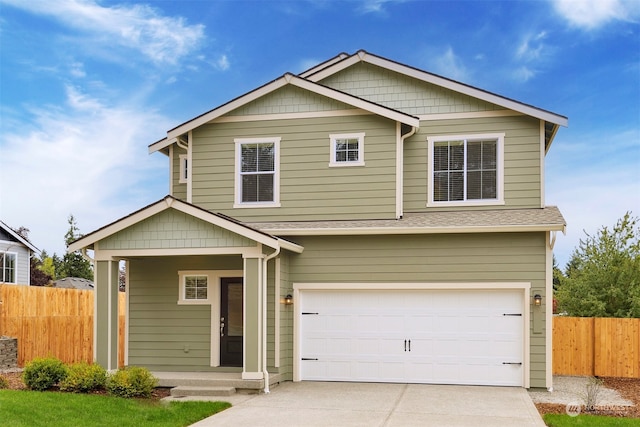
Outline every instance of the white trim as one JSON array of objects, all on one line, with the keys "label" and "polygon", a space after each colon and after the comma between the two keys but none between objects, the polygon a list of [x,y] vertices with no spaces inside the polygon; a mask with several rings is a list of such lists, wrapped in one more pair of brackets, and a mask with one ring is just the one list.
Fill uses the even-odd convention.
[{"label": "white trim", "polygon": [[303,78],[307,78],[314,73],[338,62],[344,59],[349,57],[349,55],[343,52],[338,55],[307,70],[298,75]]},{"label": "white trim", "polygon": [[172,196],[174,195],[174,161],[174,145],[170,145],[168,149],[169,165],[169,195]]},{"label": "white trim", "polygon": [[295,119],[321,118],[371,115],[375,114],[358,108],[354,108],[352,109],[322,111],[316,111],[292,113],[276,113],[261,115],[224,116],[212,120],[212,123],[234,123],[260,121],[286,120]]},{"label": "white trim", "polygon": [[[179,270],[178,273],[179,281],[179,285],[178,287],[179,291],[177,303],[179,305],[205,305],[212,304],[211,295],[211,286],[213,276],[211,270]],[[207,283],[207,299],[188,299],[185,297],[186,291],[186,278],[194,276],[206,277]]]},{"label": "white trim", "polygon": [[[235,161],[234,184],[234,208],[267,208],[280,207],[280,145],[281,137],[266,137],[262,138],[234,138],[235,148]],[[249,144],[261,144],[259,143],[274,144],[273,198],[272,202],[242,202],[242,196],[241,163],[242,145]]]},{"label": "white trim", "polygon": [[193,193],[193,154],[192,131],[189,131],[188,134],[187,157],[187,201],[188,203],[192,203]]},{"label": "white trim", "polygon": [[490,110],[488,111],[462,112],[450,113],[438,113],[418,115],[418,118],[422,121],[431,121],[448,120],[463,119],[486,118],[521,116],[526,114],[512,110]]},{"label": "white trim", "polygon": [[542,120],[540,120],[540,126],[539,128],[540,138],[540,188],[541,200],[540,207],[543,208],[545,207],[545,122]]},{"label": "white trim", "polygon": [[[504,145],[505,133],[489,133],[485,134],[440,135],[427,137],[428,147],[427,177],[428,181],[427,196],[427,207],[447,207],[470,206],[489,206],[504,205]],[[497,140],[496,149],[496,199],[477,199],[457,201],[433,201],[434,184],[433,179],[434,172],[433,168],[434,156],[434,143],[446,141],[464,141],[465,145],[465,165],[464,169],[466,177],[466,147],[467,141],[480,140]]]},{"label": "white trim", "polygon": [[404,155],[404,139],[401,134],[402,130],[402,124],[396,121],[396,157],[395,161],[396,169],[396,219],[403,217],[403,181],[404,173],[403,175]]},{"label": "white trim", "polygon": [[[4,229],[8,234],[14,237],[17,241],[33,251],[35,254],[41,252],[32,244],[28,240],[24,238],[16,232],[10,227],[6,224],[0,220],[0,228]],[[17,242],[11,241],[7,241],[14,245]]]},{"label": "white trim", "polygon": [[[113,365],[112,356],[113,343],[112,336],[113,313],[112,288],[113,283],[112,282],[113,279],[112,274],[113,268],[112,263],[115,261],[108,261],[106,264],[108,269],[107,274],[107,344],[107,369],[114,369]],[[117,359],[115,364],[117,365]],[[117,369],[116,365],[115,369]],[[117,307],[117,300],[116,305]],[[117,347],[117,341],[116,344]]]},{"label": "white trim", "polygon": [[197,248],[182,248],[160,249],[135,249],[103,250],[97,249],[94,256],[96,260],[102,261],[109,260],[119,257],[125,258],[138,257],[176,256],[201,255],[232,255],[255,256],[260,253],[258,246],[252,247],[241,247]]},{"label": "white trim", "polygon": [[[364,150],[365,132],[361,132],[357,133],[329,134],[330,142],[330,154],[329,167],[342,167],[365,166],[365,160],[364,158],[365,154]],[[358,139],[358,160],[354,161],[344,160],[346,161],[336,161],[336,144],[338,139]]]},{"label": "white trim", "polygon": [[[524,388],[530,388],[530,303],[530,296],[531,282],[464,282],[442,283],[415,282],[405,283],[367,283],[363,282],[351,283],[293,282],[294,301],[300,301],[300,292],[307,290],[401,290],[505,290],[521,290],[522,298],[523,331],[523,375],[522,382]],[[301,315],[301,303],[294,304],[294,312],[293,327],[294,331],[293,342],[293,382],[300,382],[300,347],[301,341],[299,323]]]}]

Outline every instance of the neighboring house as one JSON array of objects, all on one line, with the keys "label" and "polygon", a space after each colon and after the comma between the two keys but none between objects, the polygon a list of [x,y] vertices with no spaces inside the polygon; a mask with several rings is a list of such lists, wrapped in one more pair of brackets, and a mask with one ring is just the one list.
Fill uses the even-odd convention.
[{"label": "neighboring house", "polygon": [[19,234],[5,223],[0,220],[0,283],[30,285],[30,262],[31,256],[40,251],[30,242]]},{"label": "neighboring house", "polygon": [[94,285],[92,281],[84,278],[74,277],[67,277],[65,278],[59,279],[52,282],[52,287],[59,288],[64,288],[86,290],[94,290]]},{"label": "neighboring house", "polygon": [[298,75],[287,74],[168,131],[167,137],[150,145],[149,152],[168,156],[170,195],[71,243],[69,251],[93,249],[97,302],[96,359],[107,368],[116,368],[118,261],[127,260],[127,313],[126,364],[144,366],[156,371],[237,372],[242,378],[270,382],[285,380],[363,381],[551,387],[552,250],[557,232],[565,230],[565,221],[557,208],[545,206],[545,156],[559,127],[569,124],[566,117],[362,51],[340,55]]}]

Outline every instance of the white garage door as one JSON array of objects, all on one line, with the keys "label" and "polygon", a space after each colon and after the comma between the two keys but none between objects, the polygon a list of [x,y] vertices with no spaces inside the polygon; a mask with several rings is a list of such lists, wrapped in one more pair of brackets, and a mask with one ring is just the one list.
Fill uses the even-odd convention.
[{"label": "white garage door", "polygon": [[341,291],[331,290],[301,290],[299,327],[300,347],[300,380],[390,382],[523,386],[523,290],[356,290]]}]

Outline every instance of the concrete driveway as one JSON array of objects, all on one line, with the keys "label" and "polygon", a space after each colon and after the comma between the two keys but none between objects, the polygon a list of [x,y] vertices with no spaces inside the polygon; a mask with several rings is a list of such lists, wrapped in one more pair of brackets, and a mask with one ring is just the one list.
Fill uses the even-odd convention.
[{"label": "concrete driveway", "polygon": [[234,407],[194,424],[198,427],[217,426],[275,426],[280,427],[293,426],[424,426],[541,427],[545,426],[526,390],[522,388],[508,387],[426,385],[363,383],[308,382],[286,382],[272,389],[270,394],[232,396],[218,399],[230,401]]}]

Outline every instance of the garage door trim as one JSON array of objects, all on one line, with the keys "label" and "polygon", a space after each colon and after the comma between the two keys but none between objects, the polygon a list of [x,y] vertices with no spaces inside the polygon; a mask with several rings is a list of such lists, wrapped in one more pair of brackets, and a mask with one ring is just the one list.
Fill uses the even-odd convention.
[{"label": "garage door trim", "polygon": [[294,311],[293,340],[293,381],[300,381],[301,343],[300,328],[301,304],[295,304],[295,301],[300,301],[301,291],[310,290],[322,290],[326,291],[337,290],[437,290],[520,290],[522,294],[523,331],[523,387],[530,388],[530,310],[529,306],[531,283],[527,282],[478,282],[456,283],[421,283],[417,282],[403,283],[366,283],[362,282],[352,283],[309,283],[299,282],[293,284]]}]

